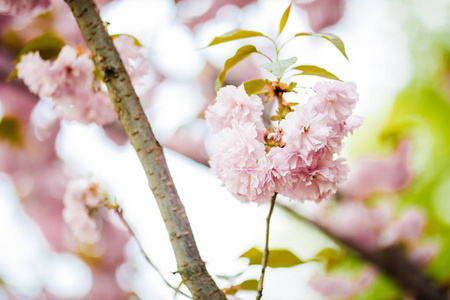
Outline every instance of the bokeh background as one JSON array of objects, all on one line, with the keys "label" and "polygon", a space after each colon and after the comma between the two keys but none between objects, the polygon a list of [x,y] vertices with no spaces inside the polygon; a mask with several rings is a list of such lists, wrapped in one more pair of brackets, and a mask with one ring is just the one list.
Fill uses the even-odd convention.
[{"label": "bokeh background", "polygon": [[[117,129],[63,121],[53,130],[58,117],[50,101],[32,96],[19,80],[5,81],[13,67],[12,61],[25,43],[44,32],[52,32],[74,46],[83,42],[62,0],[54,0],[52,10],[36,17],[0,15],[0,143],[11,143],[15,132],[21,133],[25,128],[37,141],[30,150],[1,147],[0,191],[0,299],[183,299],[166,286],[156,272],[146,263],[134,241],[127,242],[125,231],[112,236],[98,248],[86,250],[74,245],[60,215],[65,178],[84,177],[101,183],[124,209],[125,215],[149,256],[173,285],[179,285],[175,261],[163,223],[133,148],[114,134]],[[373,194],[367,202],[389,201],[396,212],[413,206],[423,212],[427,219],[422,241],[436,249],[436,254],[425,271],[440,282],[450,282],[450,91],[450,2],[445,0],[378,0],[315,0],[310,3],[294,1],[289,21],[279,41],[286,40],[295,33],[317,31],[336,34],[344,41],[349,62],[326,40],[308,38],[292,40],[281,52],[281,58],[297,57],[302,64],[314,64],[327,69],[343,79],[357,83],[360,99],[355,112],[365,118],[363,125],[347,141],[343,153],[353,167],[363,158],[389,157],[401,140],[410,140],[412,147],[409,163],[413,171],[413,179],[406,188],[396,193]],[[260,31],[275,39],[280,18],[290,1],[212,0],[117,0],[100,2],[102,16],[111,34],[128,34],[136,37],[145,48],[151,66],[142,99],[157,138],[165,147],[168,163],[191,223],[204,261],[222,288],[259,277],[260,266],[248,266],[248,260],[238,257],[251,248],[264,246],[265,218],[269,207],[239,203],[230,195],[206,165],[217,144],[202,116],[205,108],[215,97],[214,82],[224,63],[240,46],[250,43],[272,54],[269,42],[255,38],[204,48],[214,37],[236,28]],[[307,224],[302,223],[277,209],[272,220],[270,245],[274,248],[288,249],[302,260],[310,260],[324,248],[331,247],[341,252],[340,263],[332,270],[336,274],[352,276],[365,267],[351,251],[347,251]],[[323,299],[308,284],[309,278],[326,273],[322,262],[312,261],[289,268],[272,268],[267,272],[264,299]],[[257,68],[264,58],[251,56],[229,72],[225,84],[238,85],[244,81],[270,75]],[[354,295],[353,299],[400,299],[402,292],[388,279],[381,276],[368,288]],[[11,101],[29,103],[16,111],[33,121],[11,120],[8,114]],[[316,77],[295,78],[300,85],[310,87],[320,79]],[[306,213],[314,209],[314,203],[296,204],[297,209]],[[243,299],[254,299],[255,292],[240,291],[235,295]],[[115,285],[118,291],[108,295],[101,292]],[[297,96],[303,99],[309,95],[306,89]]]}]

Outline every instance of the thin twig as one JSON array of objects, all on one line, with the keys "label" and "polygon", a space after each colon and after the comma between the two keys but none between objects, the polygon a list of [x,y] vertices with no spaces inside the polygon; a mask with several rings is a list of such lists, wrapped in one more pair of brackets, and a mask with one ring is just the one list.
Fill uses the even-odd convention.
[{"label": "thin twig", "polygon": [[271,200],[270,208],[269,211],[268,215],[266,219],[266,231],[265,246],[263,254],[262,263],[262,267],[260,279],[258,283],[258,293],[256,299],[256,300],[260,300],[262,296],[264,278],[265,274],[265,270],[267,266],[269,253],[269,242],[270,222],[271,218],[274,208],[277,195],[277,193],[275,193]]},{"label": "thin twig", "polygon": [[290,207],[284,204],[278,202],[277,205],[299,220],[313,225],[326,235],[350,249],[354,250],[363,259],[371,263],[386,275],[395,281],[401,288],[415,296],[415,299],[426,300],[448,300],[444,289],[439,288],[434,280],[424,274],[418,266],[412,263],[405,254],[404,250],[400,245],[396,245],[374,251],[368,251],[352,241],[342,236],[335,235],[331,230],[319,222],[312,220],[302,215]]},{"label": "thin twig", "polygon": [[123,215],[123,209],[120,207],[116,207],[115,211],[133,239],[134,239],[140,250],[146,260],[154,269],[158,274],[167,286],[175,291],[175,292],[180,294],[188,298],[193,299],[192,297],[186,294],[180,290],[180,289],[173,286],[167,281],[162,273],[156,265],[152,262],[147,254],[144,249],[142,245],[129,224],[126,220]]},{"label": "thin twig", "polygon": [[77,22],[95,63],[108,90],[113,105],[132,145],[136,151],[147,177],[149,186],[152,191],[166,226],[173,250],[176,258],[178,271],[194,299],[227,300],[208,272],[198,250],[186,211],[179,197],[166,162],[161,145],[157,140],[150,125],[119,54],[112,40],[93,0],[64,0],[69,6]]}]

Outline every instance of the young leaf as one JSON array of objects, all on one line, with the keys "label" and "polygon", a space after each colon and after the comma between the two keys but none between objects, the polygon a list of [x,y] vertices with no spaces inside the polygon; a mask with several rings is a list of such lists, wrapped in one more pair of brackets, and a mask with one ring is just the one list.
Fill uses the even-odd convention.
[{"label": "young leaf", "polygon": [[137,38],[129,34],[113,34],[115,35],[111,35],[111,37],[113,40],[121,36],[125,35],[130,37],[133,38],[134,42],[134,45],[139,47],[143,47],[143,46]]},{"label": "young leaf", "polygon": [[297,60],[297,57],[290,57],[292,58],[282,60],[278,60],[273,62],[260,65],[260,67],[261,67],[267,70],[273,74],[278,78],[281,78],[288,67],[292,66]]},{"label": "young leaf", "polygon": [[259,36],[269,38],[263,34],[259,32],[236,29],[214,38],[213,40],[207,47],[223,43],[240,39],[248,38],[253,37],[257,37]]},{"label": "young leaf", "polygon": [[[304,261],[300,260],[297,256],[288,250],[284,249],[275,249],[271,250],[268,258],[268,262],[267,266],[274,268],[285,268],[295,266],[304,263]],[[249,265],[261,265],[263,254],[261,251],[256,248],[252,248],[239,257],[244,257],[249,259]]]},{"label": "young leaf", "polygon": [[249,259],[249,265],[256,265],[261,264],[262,260],[263,254],[260,250],[254,247],[253,247],[241,255],[240,257],[247,258]]},{"label": "young leaf", "polygon": [[244,83],[244,88],[247,94],[249,95],[254,94],[262,90],[266,84],[265,80],[261,79],[254,79],[256,80],[251,80]]},{"label": "young leaf", "polygon": [[234,56],[226,60],[223,71],[220,73],[216,81],[216,90],[220,89],[220,88],[223,84],[227,71],[232,67],[252,53],[257,52],[257,50],[254,46],[250,45],[246,45],[238,49]]},{"label": "young leaf", "polygon": [[303,36],[307,36],[318,37],[323,38],[329,41],[342,53],[344,57],[348,60],[348,58],[346,54],[345,47],[343,42],[340,38],[335,35],[331,34],[317,33],[299,33],[294,36],[294,37]]},{"label": "young leaf", "polygon": [[286,24],[289,17],[291,7],[292,3],[292,0],[288,7],[285,11],[280,21],[279,35],[281,34]]},{"label": "young leaf", "polygon": [[[50,33],[46,33],[42,35],[31,40],[27,43],[24,46],[19,52],[15,60],[16,65],[20,62],[21,56],[26,54],[30,52],[34,52],[38,51],[42,59],[46,60],[56,58],[63,47],[64,47],[65,43],[62,39]],[[15,67],[12,73],[8,76],[7,80],[11,80],[17,77],[17,68]]]},{"label": "young leaf", "polygon": [[296,74],[293,76],[300,75],[308,75],[317,76],[334,80],[341,81],[338,77],[324,69],[313,65],[302,65],[295,67],[291,70],[298,70],[303,72],[301,73]]},{"label": "young leaf", "polygon": [[247,290],[256,291],[257,289],[258,284],[258,280],[253,279],[251,280],[246,280],[240,284],[239,285],[240,289],[243,290]]}]

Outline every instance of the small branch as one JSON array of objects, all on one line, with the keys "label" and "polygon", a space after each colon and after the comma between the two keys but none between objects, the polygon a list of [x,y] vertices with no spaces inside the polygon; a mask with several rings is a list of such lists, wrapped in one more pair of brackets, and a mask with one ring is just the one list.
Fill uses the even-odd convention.
[{"label": "small branch", "polygon": [[265,270],[267,266],[269,253],[269,242],[270,222],[271,218],[274,208],[277,195],[277,193],[275,193],[271,200],[270,208],[269,211],[268,215],[266,219],[266,231],[265,246],[263,254],[262,263],[262,267],[260,279],[258,283],[258,293],[256,299],[256,300],[260,300],[262,296],[264,278],[265,274]]},{"label": "small branch", "polygon": [[142,245],[136,236],[134,232],[127,221],[126,220],[123,215],[123,210],[119,207],[117,206],[114,210],[119,217],[123,224],[127,229],[131,237],[134,239],[138,246],[141,252],[146,260],[154,269],[167,286],[175,291],[175,292],[180,294],[188,298],[192,299],[192,297],[186,294],[177,288],[173,286],[166,280],[164,276],[155,264],[151,261],[149,257],[144,250]]},{"label": "small branch", "polygon": [[299,220],[309,223],[313,225],[326,235],[342,244],[348,248],[357,252],[361,258],[374,265],[381,271],[392,279],[403,289],[414,296],[418,300],[448,300],[445,291],[438,288],[437,284],[430,278],[426,276],[418,266],[410,262],[403,249],[398,245],[396,245],[370,252],[362,248],[352,241],[344,237],[335,235],[331,230],[318,222],[305,217],[285,204],[277,203],[277,205]]},{"label": "small branch", "polygon": [[152,191],[166,226],[174,253],[177,261],[177,269],[184,282],[189,289],[194,299],[226,300],[225,296],[219,289],[207,271],[204,263],[200,256],[185,209],[178,195],[166,163],[162,147],[156,139],[136,93],[115,46],[106,29],[106,23],[101,19],[98,9],[92,0],[64,0],[69,5],[90,50],[94,61],[108,89],[111,100],[125,131],[137,153],[148,180],[149,187]]}]

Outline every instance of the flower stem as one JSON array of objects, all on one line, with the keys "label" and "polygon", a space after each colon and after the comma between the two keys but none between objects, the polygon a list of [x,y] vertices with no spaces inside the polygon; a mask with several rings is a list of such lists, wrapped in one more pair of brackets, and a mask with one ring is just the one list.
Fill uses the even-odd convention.
[{"label": "flower stem", "polygon": [[188,298],[192,299],[192,297],[186,294],[180,290],[180,289],[173,286],[166,280],[164,276],[158,268],[150,259],[131,227],[124,217],[123,215],[123,211],[120,206],[119,208],[118,205],[114,210],[119,217],[124,226],[126,227],[130,235],[135,241],[145,259],[154,269],[167,286],[172,289],[177,293],[182,295]]},{"label": "flower stem", "polygon": [[265,270],[267,266],[269,253],[269,242],[270,222],[271,218],[274,208],[277,195],[277,193],[275,193],[271,200],[270,208],[269,211],[268,215],[266,219],[266,233],[265,246],[263,254],[262,263],[262,267],[260,279],[258,283],[258,293],[256,299],[256,300],[260,300],[262,296],[264,278],[265,276]]}]

